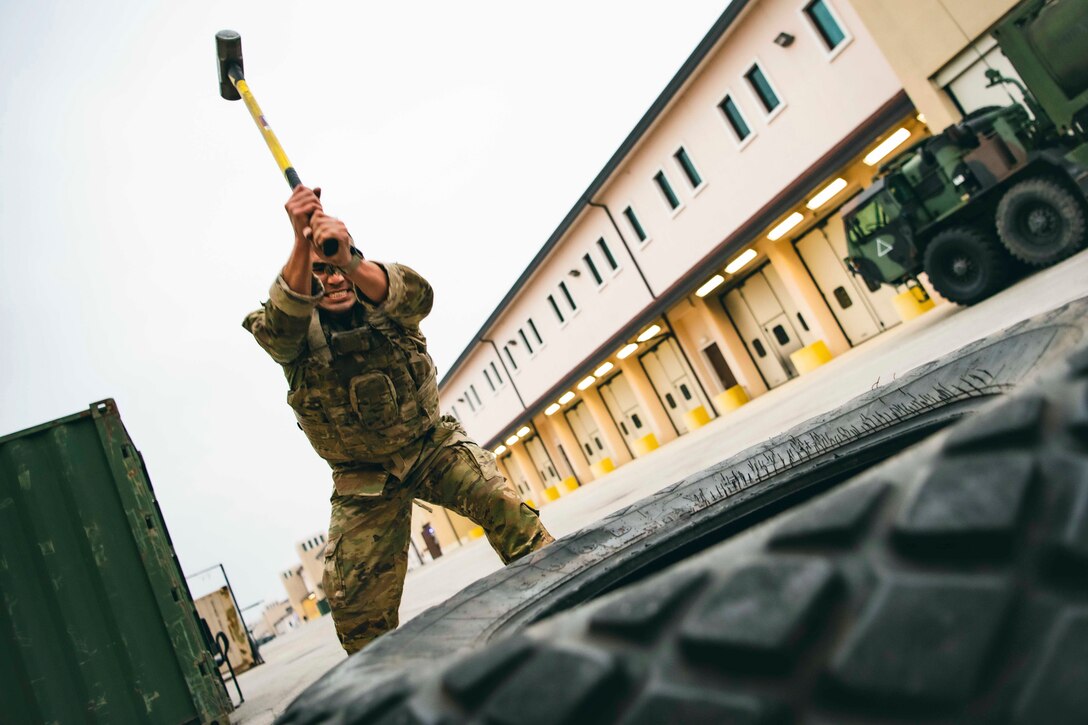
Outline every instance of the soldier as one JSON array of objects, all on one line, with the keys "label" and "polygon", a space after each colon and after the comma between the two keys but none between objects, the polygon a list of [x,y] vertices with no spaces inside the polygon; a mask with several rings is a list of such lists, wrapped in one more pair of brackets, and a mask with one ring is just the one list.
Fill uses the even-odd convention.
[{"label": "soldier", "polygon": [[[323,213],[319,189],[296,188],[285,206],[294,231],[294,247],[264,306],[245,317],[243,326],[284,370],[289,384],[287,400],[314,449],[332,467],[331,515],[323,581],[340,641],[349,655],[398,624],[398,609],[407,567],[412,501],[417,498],[450,508],[483,527],[490,543],[506,564],[552,541],[534,509],[525,504],[499,474],[493,454],[471,441],[454,417],[440,416],[436,372],[418,324],[432,309],[432,287],[417,273],[404,265],[366,261],[356,249],[344,223]],[[340,240],[338,253],[328,258],[319,251],[327,239]]]}]

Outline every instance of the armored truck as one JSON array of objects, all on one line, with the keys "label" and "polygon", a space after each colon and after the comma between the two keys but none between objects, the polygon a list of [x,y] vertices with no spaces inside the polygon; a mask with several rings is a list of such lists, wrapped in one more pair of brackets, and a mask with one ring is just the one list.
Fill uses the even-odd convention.
[{"label": "armored truck", "polygon": [[1000,290],[1024,269],[1047,267],[1085,247],[1088,226],[1088,52],[1088,0],[1028,0],[1005,16],[991,32],[1024,83],[987,70],[988,85],[1009,84],[1018,88],[1025,102],[979,109],[936,135],[919,141],[883,165],[872,185],[844,206],[849,268],[870,283],[921,288],[916,277],[924,270],[934,288],[947,300],[970,306]]}]

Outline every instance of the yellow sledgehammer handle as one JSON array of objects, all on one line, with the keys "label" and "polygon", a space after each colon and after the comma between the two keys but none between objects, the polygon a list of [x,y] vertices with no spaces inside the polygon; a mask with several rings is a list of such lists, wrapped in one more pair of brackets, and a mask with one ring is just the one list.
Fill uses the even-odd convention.
[{"label": "yellow sledgehammer handle", "polygon": [[302,182],[269,124],[244,78],[236,78],[232,71],[229,75],[231,81],[241,97],[260,131],[280,170],[284,175],[293,190],[298,185]]},{"label": "yellow sledgehammer handle", "polygon": [[[216,44],[220,95],[226,100],[233,101],[242,99],[259,129],[279,168],[292,189],[300,185],[301,181],[297,172],[292,165],[251,92],[244,77],[240,34],[231,30],[223,30],[216,34]],[[325,256],[332,257],[338,252],[340,241],[331,237],[322,243],[322,250]]]}]

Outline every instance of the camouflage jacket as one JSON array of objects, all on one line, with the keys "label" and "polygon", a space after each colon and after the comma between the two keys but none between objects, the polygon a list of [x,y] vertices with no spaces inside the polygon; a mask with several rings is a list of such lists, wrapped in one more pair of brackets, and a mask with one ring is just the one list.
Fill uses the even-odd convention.
[{"label": "camouflage jacket", "polygon": [[433,430],[440,419],[436,372],[418,323],[430,312],[434,291],[416,271],[399,264],[381,264],[388,278],[388,295],[383,303],[375,305],[356,290],[358,301],[348,321],[328,319],[316,307],[325,290],[315,283],[316,293],[311,297],[293,292],[280,276],[274,283],[263,307],[247,315],[243,324],[267,353],[283,367],[289,386],[287,401],[316,452],[337,471],[365,469],[367,462],[395,472],[408,466],[421,437]]}]

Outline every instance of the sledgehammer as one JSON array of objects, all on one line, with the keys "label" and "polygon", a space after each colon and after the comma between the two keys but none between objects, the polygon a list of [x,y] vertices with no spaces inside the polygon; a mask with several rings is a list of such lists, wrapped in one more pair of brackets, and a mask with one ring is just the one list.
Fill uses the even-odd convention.
[{"label": "sledgehammer", "polygon": [[[245,104],[286,180],[292,189],[301,184],[298,173],[292,165],[251,92],[244,77],[240,34],[231,30],[222,30],[216,34],[220,93],[224,99],[233,101],[241,99]],[[327,258],[333,256],[338,252],[339,242],[335,239],[327,239],[322,246],[322,251]]]}]

